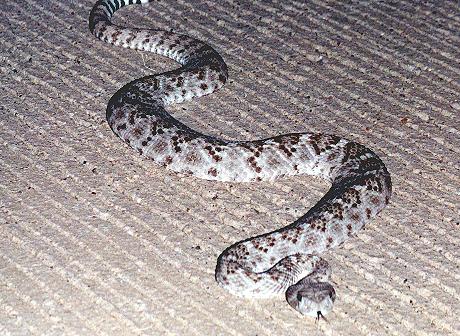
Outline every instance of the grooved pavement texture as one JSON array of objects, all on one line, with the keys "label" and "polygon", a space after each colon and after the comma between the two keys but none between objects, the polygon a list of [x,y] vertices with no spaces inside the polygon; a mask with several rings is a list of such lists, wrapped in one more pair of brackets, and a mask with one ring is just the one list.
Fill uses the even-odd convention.
[{"label": "grooved pavement texture", "polygon": [[312,206],[329,187],[322,181],[308,177],[290,178],[273,183],[237,184],[215,183],[176,175],[140,157],[112,134],[105,120],[105,104],[120,86],[140,76],[175,68],[176,63],[151,54],[117,48],[96,40],[88,31],[87,19],[93,1],[60,1],[28,0],[0,2],[0,149],[0,335],[459,335],[459,302],[460,96],[460,8],[458,2],[373,1],[369,2],[313,1],[165,1],[122,9],[114,21],[132,26],[172,29],[206,40],[222,54],[230,68],[230,80],[221,92],[171,109],[179,119],[203,132],[233,139],[254,139],[289,132],[311,130],[337,134],[365,144],[380,154],[393,176],[394,194],[390,206],[355,238],[325,256],[332,263],[338,298],[328,324],[301,317],[282,298],[270,300],[245,300],[232,297],[216,286],[213,274],[217,256],[232,242],[286,225]]}]

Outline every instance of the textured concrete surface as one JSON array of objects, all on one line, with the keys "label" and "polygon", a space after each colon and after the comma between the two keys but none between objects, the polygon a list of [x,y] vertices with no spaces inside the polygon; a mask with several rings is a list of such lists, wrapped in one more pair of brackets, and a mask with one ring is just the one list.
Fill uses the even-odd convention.
[{"label": "textured concrete surface", "polygon": [[174,62],[146,53],[120,49],[102,43],[89,34],[86,21],[93,1],[60,1],[28,0],[0,2],[0,237],[0,335],[377,335],[460,335],[459,279],[460,119],[460,8],[458,2],[375,1],[370,2],[314,1],[163,1],[145,6],[132,6],[117,13],[116,22],[145,27],[172,29],[203,39],[219,50],[229,65],[231,79],[221,92],[174,108],[174,115],[200,131],[229,138],[254,139],[289,132],[311,130],[337,134],[364,143],[382,156],[393,176],[394,195],[390,206],[355,239],[326,255],[333,267],[338,299],[328,324],[301,317],[280,298],[272,300],[244,300],[235,298],[218,288],[213,277],[216,258],[225,247],[238,240],[283,226],[307,211],[328,187],[323,181],[307,177],[281,180],[275,183],[237,184],[214,183],[176,175],[140,157],[111,132],[105,120],[105,106],[112,94],[126,82],[144,75],[177,67]]}]

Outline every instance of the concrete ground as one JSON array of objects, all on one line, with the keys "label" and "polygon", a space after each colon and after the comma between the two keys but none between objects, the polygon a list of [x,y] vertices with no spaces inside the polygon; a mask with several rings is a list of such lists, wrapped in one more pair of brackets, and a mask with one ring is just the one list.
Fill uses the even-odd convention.
[{"label": "concrete ground", "polygon": [[213,279],[216,257],[231,243],[286,225],[307,211],[329,187],[323,181],[308,177],[289,178],[272,183],[236,184],[210,182],[174,174],[141,157],[112,134],[104,117],[109,98],[124,84],[138,77],[175,68],[178,64],[156,55],[112,47],[97,40],[89,33],[87,19],[93,1],[24,0],[0,2],[0,277],[0,335],[456,335],[460,334],[459,235],[460,165],[460,4],[455,1],[303,1],[169,0],[119,10],[115,22],[140,27],[172,29],[205,40],[219,51],[228,63],[230,80],[220,92],[174,108],[170,111],[183,122],[207,134],[236,139],[256,139],[289,132],[320,131],[336,134],[367,145],[379,154],[393,175],[394,194],[390,205],[354,239],[324,256],[332,263],[338,298],[327,324],[299,316],[282,298],[270,300],[240,300],[221,290]]}]

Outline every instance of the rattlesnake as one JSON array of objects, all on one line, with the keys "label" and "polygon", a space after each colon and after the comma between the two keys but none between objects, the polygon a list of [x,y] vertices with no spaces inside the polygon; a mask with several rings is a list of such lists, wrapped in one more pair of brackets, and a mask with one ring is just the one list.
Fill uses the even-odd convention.
[{"label": "rattlesnake", "polygon": [[146,3],[150,0],[100,0],[94,6],[89,17],[89,28],[96,37],[106,42],[123,47],[149,51],[169,57],[183,65],[179,69],[138,79],[124,86],[110,99],[107,109],[107,120],[114,133],[141,154],[174,171],[205,179],[230,182],[270,181],[283,176],[306,174],[320,176],[332,184],[330,190],[303,216],[284,228],[236,243],[225,250],[218,258],[215,275],[218,284],[233,294],[245,297],[269,297],[285,291],[288,303],[301,313],[319,318],[331,311],[335,297],[335,291],[329,281],[331,272],[327,262],[317,254],[337,246],[353,235],[388,204],[391,193],[391,179],[386,167],[376,154],[362,145],[336,136],[317,133],[292,133],[256,141],[227,141],[199,133],[173,118],[165,109],[166,105],[182,102],[214,92],[223,86],[228,76],[227,67],[221,56],[211,47],[197,39],[167,31],[119,27],[110,23],[114,12],[125,5]]}]

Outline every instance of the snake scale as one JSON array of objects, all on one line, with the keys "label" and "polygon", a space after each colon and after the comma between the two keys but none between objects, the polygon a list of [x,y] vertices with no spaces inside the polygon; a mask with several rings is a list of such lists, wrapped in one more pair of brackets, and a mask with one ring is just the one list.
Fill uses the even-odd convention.
[{"label": "snake scale", "polygon": [[280,177],[304,174],[319,176],[331,183],[331,188],[307,213],[286,227],[238,242],[227,248],[218,258],[215,277],[219,285],[235,295],[245,297],[269,297],[285,292],[287,302],[302,314],[319,318],[331,311],[336,295],[330,280],[331,270],[327,262],[317,255],[341,244],[359,230],[388,204],[391,194],[391,178],[383,162],[374,152],[364,146],[337,136],[318,133],[293,133],[255,141],[229,141],[201,134],[178,121],[165,110],[166,106],[209,94],[221,88],[228,78],[227,66],[221,56],[210,46],[189,36],[166,31],[121,27],[110,23],[114,12],[127,4],[146,4],[149,0],[100,0],[94,6],[89,17],[89,28],[97,38],[114,45],[153,52],[168,57],[183,65],[178,69],[137,79],[125,85],[110,99],[107,109],[107,120],[114,133],[141,154],[174,171],[210,180],[233,182],[270,181]]}]

